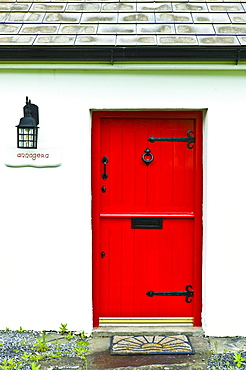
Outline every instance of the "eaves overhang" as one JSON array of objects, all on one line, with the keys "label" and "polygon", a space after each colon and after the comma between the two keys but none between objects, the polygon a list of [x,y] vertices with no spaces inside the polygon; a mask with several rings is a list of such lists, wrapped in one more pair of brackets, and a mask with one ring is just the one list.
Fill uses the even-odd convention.
[{"label": "eaves overhang", "polygon": [[6,61],[21,62],[27,61],[34,62],[62,61],[67,62],[109,62],[112,64],[116,62],[232,62],[236,64],[246,61],[246,46],[162,46],[148,46],[144,47],[132,46],[97,46],[93,47],[69,46],[51,46],[6,46],[0,47],[0,62]]}]

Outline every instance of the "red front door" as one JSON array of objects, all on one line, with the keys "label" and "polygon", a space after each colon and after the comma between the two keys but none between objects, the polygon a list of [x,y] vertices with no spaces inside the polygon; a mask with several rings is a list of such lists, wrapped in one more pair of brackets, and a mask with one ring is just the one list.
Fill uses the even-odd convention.
[{"label": "red front door", "polygon": [[114,112],[97,111],[93,113],[92,142],[93,252],[93,296],[94,326],[98,326],[99,319],[110,318],[185,318],[189,318],[196,327],[201,324],[201,227],[202,183],[202,113],[195,111],[172,111]]}]

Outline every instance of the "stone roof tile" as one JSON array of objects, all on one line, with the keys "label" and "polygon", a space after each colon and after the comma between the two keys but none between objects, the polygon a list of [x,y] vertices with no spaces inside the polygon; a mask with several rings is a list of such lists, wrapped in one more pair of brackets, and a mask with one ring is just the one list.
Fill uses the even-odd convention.
[{"label": "stone roof tile", "polygon": [[70,3],[72,4],[67,4],[66,10],[69,12],[85,12],[100,11],[101,9],[101,4],[99,3]]},{"label": "stone roof tile", "polygon": [[178,24],[180,25],[175,25],[177,35],[178,34],[215,34],[214,29],[212,25],[199,25],[181,24],[183,25]]},{"label": "stone roof tile", "polygon": [[32,45],[36,37],[36,36],[31,35],[33,36],[16,35],[12,36],[8,35],[0,35],[0,46],[5,45],[16,45],[14,44],[21,45]]},{"label": "stone roof tile", "polygon": [[173,24],[150,24],[138,24],[137,27],[137,33],[140,34],[175,34],[175,28]]},{"label": "stone roof tile", "polygon": [[239,36],[237,37],[241,45],[246,45],[246,36]]},{"label": "stone roof tile", "polygon": [[44,18],[44,23],[67,23],[65,22],[72,23],[77,23],[80,21],[81,15],[80,13],[67,13],[63,12],[61,13],[46,13],[46,14]]},{"label": "stone roof tile", "polygon": [[228,13],[192,13],[192,16],[194,23],[205,23],[209,24],[224,23],[231,23]]},{"label": "stone roof tile", "polygon": [[172,35],[168,36],[157,36],[158,45],[198,45],[198,42],[196,37],[194,36],[183,36]]},{"label": "stone roof tile", "polygon": [[57,33],[59,25],[55,25],[35,24],[29,24],[27,25],[23,25],[21,28],[20,33],[31,34],[52,34],[50,35]]},{"label": "stone roof tile", "polygon": [[173,11],[174,11],[190,12],[207,11],[207,6],[206,2],[196,2],[184,3],[180,2],[182,3],[173,3]]},{"label": "stone roof tile", "polygon": [[0,2],[0,11],[23,11],[27,12],[30,9],[31,3],[24,3],[20,2],[16,3],[8,2]]},{"label": "stone roof tile", "polygon": [[6,34],[6,36],[13,34],[18,33],[21,27],[21,25],[15,24],[16,25],[6,24],[0,24],[0,34]]},{"label": "stone roof tile", "polygon": [[35,40],[34,45],[57,45],[73,45],[75,41],[76,36],[66,35],[56,35],[58,36],[39,35]]},{"label": "stone roof tile", "polygon": [[77,34],[96,34],[98,27],[98,25],[94,24],[90,24],[86,23],[88,24],[81,24],[77,25],[71,24],[61,25],[58,32],[60,34],[68,34],[66,35],[72,34],[76,35]]},{"label": "stone roof tile", "polygon": [[200,45],[235,45],[239,44],[239,42],[236,36],[211,36],[205,35],[207,36],[198,36],[198,40]]},{"label": "stone roof tile", "polygon": [[214,12],[224,12],[222,13],[231,12],[244,12],[244,8],[243,8],[242,4],[238,3],[234,3],[230,2],[231,3],[212,3],[208,4],[208,7],[209,11]]},{"label": "stone roof tile", "polygon": [[94,45],[92,46],[101,45],[110,45],[114,46],[116,43],[116,36],[114,35],[105,35],[101,36],[93,35],[84,35],[82,36],[77,36],[76,40],[75,45]]},{"label": "stone roof tile", "polygon": [[245,24],[229,25],[220,24],[214,26],[216,31],[216,34],[242,34],[246,35],[246,24]]},{"label": "stone roof tile", "polygon": [[113,3],[112,2],[103,4],[102,5],[101,11],[110,12],[132,12],[136,11],[137,6],[136,3],[121,3],[115,2]]},{"label": "stone roof tile", "polygon": [[65,10],[66,4],[64,3],[35,3],[31,5],[30,11],[34,11],[51,12],[62,12]]},{"label": "stone roof tile", "polygon": [[137,11],[140,12],[159,12],[168,11],[172,10],[172,6],[171,3],[165,2],[159,2],[161,3],[155,2],[148,2],[144,3],[140,2],[142,3],[137,3]]},{"label": "stone roof tile", "polygon": [[187,13],[157,13],[156,16],[156,22],[165,24],[168,23],[186,23],[190,22],[193,23],[192,17],[191,14]]},{"label": "stone roof tile", "polygon": [[118,13],[106,13],[96,12],[92,13],[82,13],[81,22],[98,23],[117,23],[118,15]]},{"label": "stone roof tile", "polygon": [[246,13],[242,14],[244,13],[228,13],[228,15],[231,21],[231,23],[245,23],[246,25]]},{"label": "stone roof tile", "polygon": [[117,36],[117,45],[156,45],[157,42],[156,37],[155,35],[130,35],[126,36],[126,35],[124,36]]},{"label": "stone roof tile", "polygon": [[136,34],[136,30],[137,26],[136,24],[100,24],[98,27],[98,34],[116,34],[114,35],[123,34]]},{"label": "stone roof tile", "polygon": [[135,13],[119,13],[119,16],[118,21],[121,22],[141,23],[145,23],[152,22],[152,24],[155,20],[155,17],[153,13],[141,13],[137,12]]},{"label": "stone roof tile", "polygon": [[22,13],[16,12],[11,12],[7,14],[9,15],[8,16],[5,20],[9,23],[22,23],[37,22],[42,23],[45,13],[38,13],[32,12],[34,13],[28,12],[29,13],[21,12]]}]

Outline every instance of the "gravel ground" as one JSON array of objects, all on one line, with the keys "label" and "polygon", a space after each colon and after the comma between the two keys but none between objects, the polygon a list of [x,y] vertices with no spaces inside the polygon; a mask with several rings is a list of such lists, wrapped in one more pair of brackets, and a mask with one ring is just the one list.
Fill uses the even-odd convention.
[{"label": "gravel ground", "polygon": [[[223,354],[213,354],[210,359],[207,366],[207,370],[226,370],[235,369],[246,370],[246,361],[242,361],[241,365],[238,361],[238,363],[239,367],[235,361],[234,363],[234,354],[232,353],[227,353]],[[242,358],[246,359],[246,352],[241,352],[243,353],[240,353]]]},{"label": "gravel ground", "polygon": [[[23,360],[23,356],[32,355],[38,355],[42,352],[37,351],[34,345],[42,336],[42,332],[26,331],[0,331],[0,370],[12,369],[15,370],[20,369],[27,370],[32,369],[31,365]],[[50,358],[59,351],[59,356],[79,357],[75,354],[75,349],[78,343],[78,340],[82,340],[80,336],[74,336],[73,339],[68,340],[64,340],[65,336],[58,333],[54,333],[46,332],[46,337],[48,341],[48,348],[47,353],[50,354]],[[207,370],[226,370],[237,369],[246,370],[246,360],[241,363],[242,364],[234,362],[235,358],[233,353],[227,353],[221,354],[212,354],[207,366]],[[4,362],[14,358],[14,367],[6,366],[4,368]],[[242,352],[241,357],[246,359],[246,352]]]},{"label": "gravel ground", "polygon": [[[30,331],[26,331],[22,332],[18,331],[0,331],[0,369],[27,369],[32,369],[31,364],[23,360],[23,355],[27,357],[29,355],[39,355],[43,353],[39,351],[38,352],[34,344],[38,344],[37,339],[42,338],[42,333],[38,332]],[[47,337],[48,341],[48,348],[46,353],[50,355],[50,359],[54,355],[58,353],[60,357],[65,356],[74,357],[78,357],[75,352],[75,349],[79,340],[81,340],[81,336],[76,336],[72,339],[68,340],[64,340],[65,336],[59,335],[52,335],[57,338],[52,340],[48,339],[52,337],[49,332],[46,332]],[[14,363],[13,367],[10,367],[10,363],[7,363],[8,367],[4,366],[4,362],[5,363],[11,359],[14,359]],[[32,363],[37,361],[33,359]]]}]

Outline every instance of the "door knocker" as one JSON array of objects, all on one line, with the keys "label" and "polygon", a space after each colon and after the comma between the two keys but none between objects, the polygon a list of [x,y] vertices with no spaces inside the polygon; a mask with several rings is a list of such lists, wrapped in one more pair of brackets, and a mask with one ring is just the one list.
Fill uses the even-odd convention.
[{"label": "door knocker", "polygon": [[146,152],[142,155],[142,159],[146,165],[149,165],[154,159],[154,157],[149,148],[147,148],[143,151]]}]

